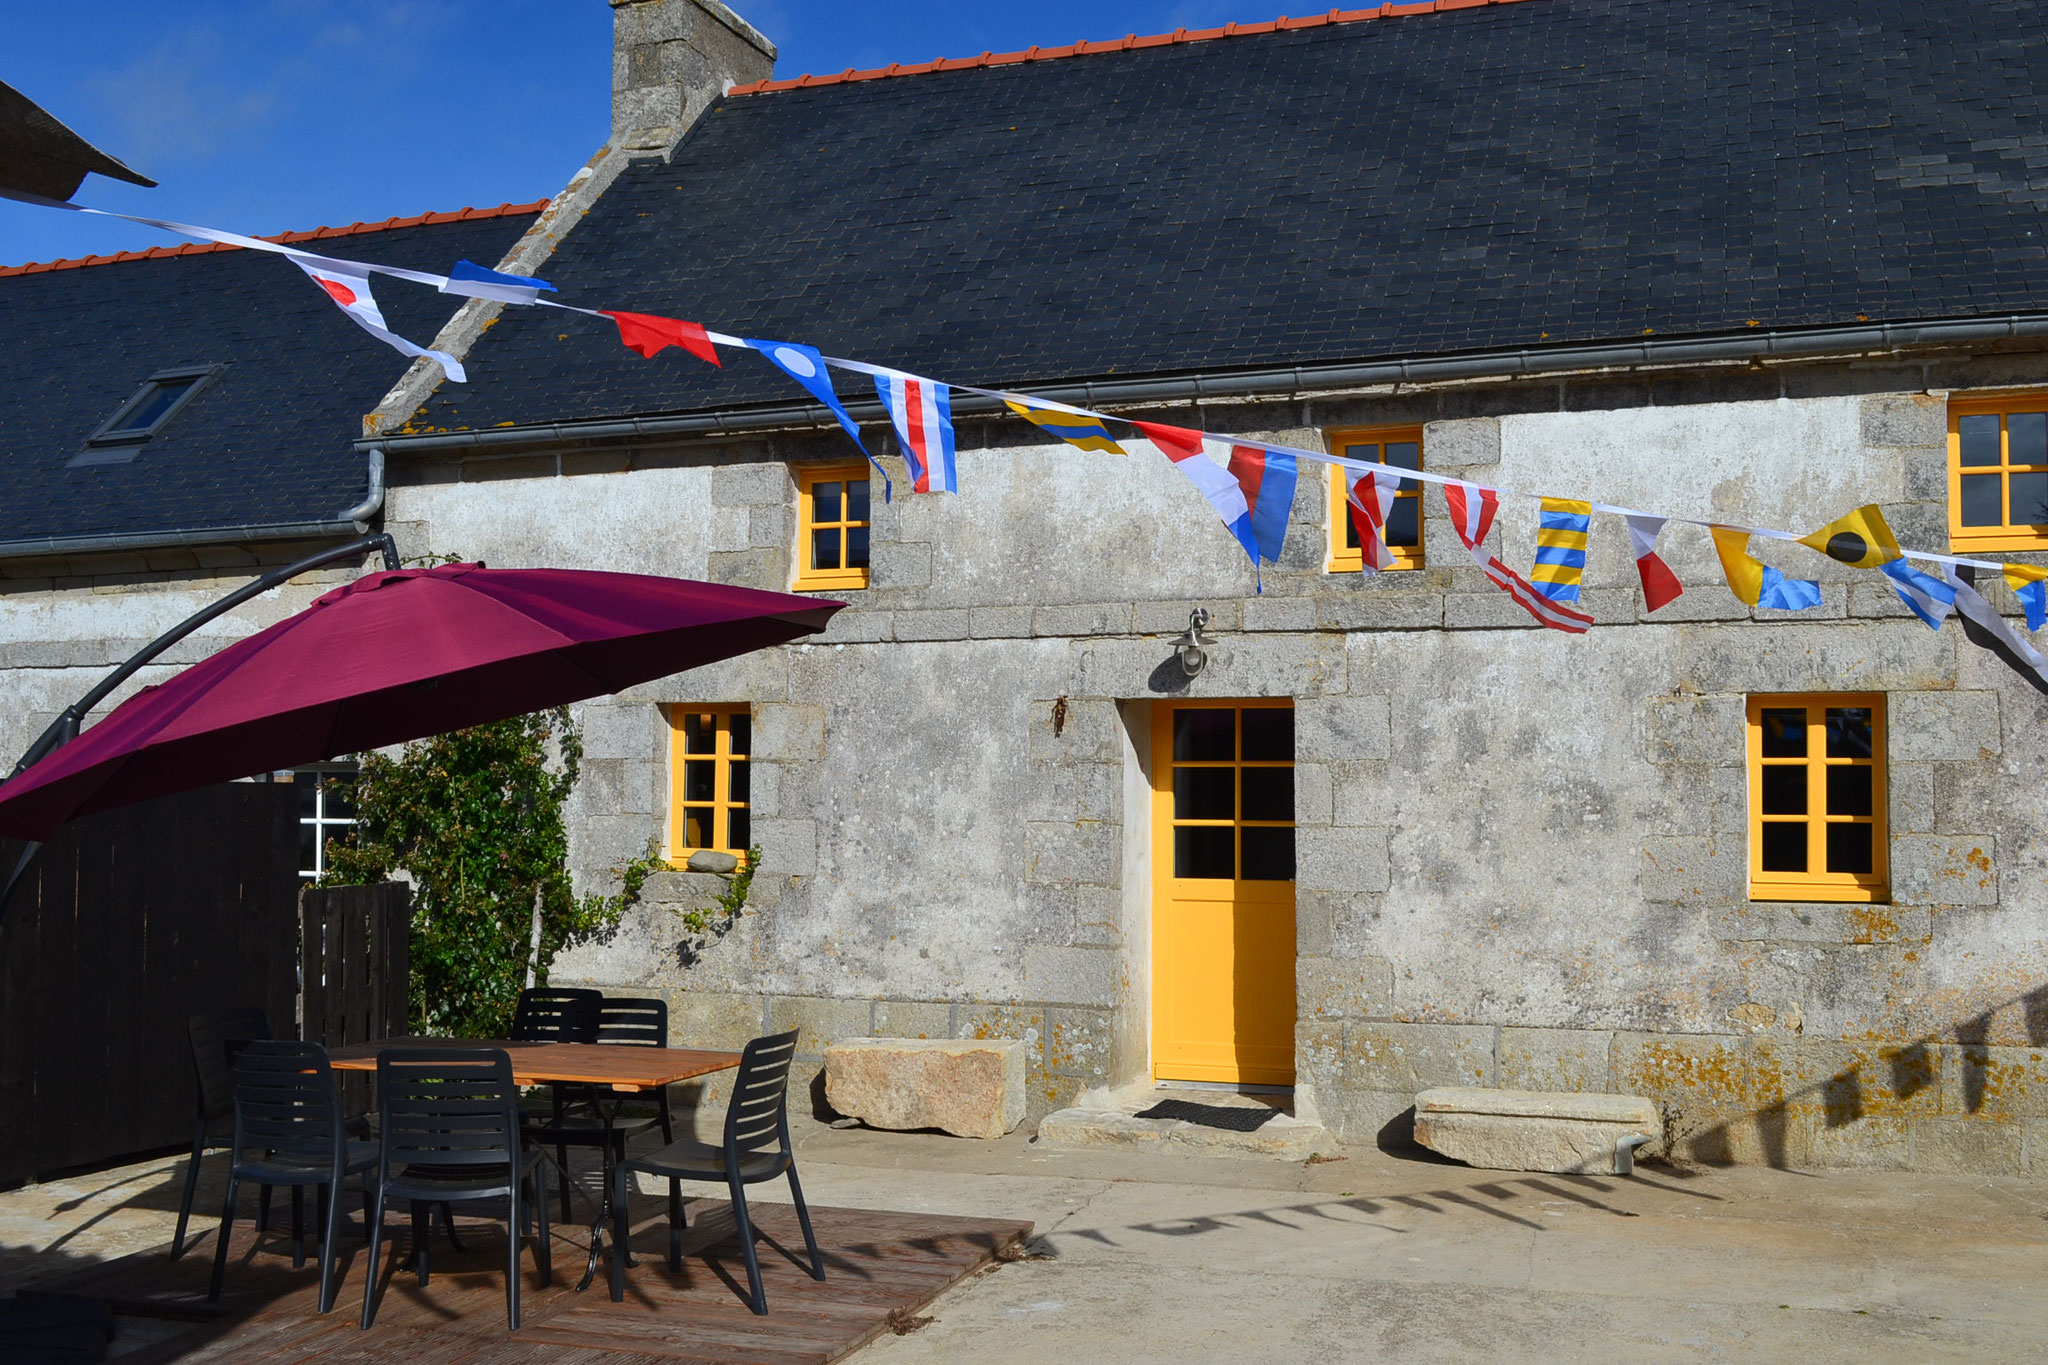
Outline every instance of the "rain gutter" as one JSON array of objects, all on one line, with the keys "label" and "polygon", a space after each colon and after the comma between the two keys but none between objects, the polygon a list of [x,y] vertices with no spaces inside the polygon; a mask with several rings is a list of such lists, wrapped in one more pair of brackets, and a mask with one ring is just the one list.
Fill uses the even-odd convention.
[{"label": "rain gutter", "polygon": [[[1903,350],[1916,347],[2048,338],[2048,312],[1991,317],[1970,317],[1693,337],[1656,338],[1415,358],[1286,367],[1028,387],[1032,394],[1080,407],[1107,408],[1141,404],[1259,397],[1393,385],[1512,378],[1623,367],[1710,364]],[[744,433],[836,425],[836,418],[821,404],[785,404],[666,415],[502,427],[471,431],[381,436],[356,443],[360,450],[388,449],[398,453],[462,452],[550,443]],[[997,400],[956,392],[951,405],[955,416],[1000,412]],[[879,422],[887,419],[879,402],[845,404],[856,419]]]},{"label": "rain gutter", "polygon": [[127,552],[265,541],[308,539],[365,533],[383,508],[386,495],[385,452],[376,446],[366,450],[368,479],[366,496],[360,503],[328,519],[311,522],[255,524],[80,536],[49,536],[0,541],[0,559],[40,556]]}]

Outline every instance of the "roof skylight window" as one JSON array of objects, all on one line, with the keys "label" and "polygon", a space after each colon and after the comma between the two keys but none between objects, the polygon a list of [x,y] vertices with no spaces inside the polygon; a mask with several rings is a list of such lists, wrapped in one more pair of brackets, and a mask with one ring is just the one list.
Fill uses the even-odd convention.
[{"label": "roof skylight window", "polygon": [[88,447],[95,448],[138,445],[149,440],[169,422],[171,418],[218,374],[221,366],[185,368],[161,371],[149,377],[137,392],[87,439]]}]

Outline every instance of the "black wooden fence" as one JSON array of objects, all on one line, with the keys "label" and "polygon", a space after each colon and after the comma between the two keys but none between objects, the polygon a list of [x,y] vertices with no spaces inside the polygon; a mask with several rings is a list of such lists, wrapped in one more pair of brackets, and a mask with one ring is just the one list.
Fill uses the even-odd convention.
[{"label": "black wooden fence", "polygon": [[[305,890],[299,902],[299,938],[301,946],[301,1037],[332,1049],[348,1044],[374,1041],[407,1033],[409,974],[408,957],[410,906],[408,888],[397,882],[377,885]],[[351,1115],[373,1109],[374,1076],[350,1071],[340,1075],[344,1104]]]}]

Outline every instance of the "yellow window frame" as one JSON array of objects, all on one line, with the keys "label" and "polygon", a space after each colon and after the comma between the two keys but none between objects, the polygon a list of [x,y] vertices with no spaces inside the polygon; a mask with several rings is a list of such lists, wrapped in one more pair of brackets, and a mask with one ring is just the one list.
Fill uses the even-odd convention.
[{"label": "yellow window frame", "polygon": [[[1747,706],[1747,741],[1750,900],[1856,903],[1881,903],[1889,901],[1886,749],[1886,699],[1883,693],[1751,694]],[[1826,739],[1826,711],[1858,707],[1870,711],[1870,757],[1829,756]],[[1870,872],[1827,872],[1830,828],[1845,824],[1870,825]],[[1767,825],[1804,824],[1806,871],[1764,870]],[[1831,813],[1829,770],[1845,767],[1870,768],[1868,814]],[[1765,713],[1766,711],[1804,710],[1804,756],[1765,756]],[[1767,812],[1765,769],[1803,767],[1804,771],[1804,812]]]},{"label": "yellow window frame", "polygon": [[[2048,414],[2048,392],[2035,392],[1987,398],[1951,400],[1948,410],[1948,499],[1951,546],[1955,550],[2022,551],[2048,549],[2048,523],[2015,523],[2010,520],[2013,475],[2040,475],[2040,482],[2048,485],[2048,460],[2014,462],[2009,418],[2016,414]],[[1962,463],[1963,419],[1996,416],[1999,420],[1999,458],[1998,463],[1966,466]],[[1999,479],[1999,523],[1969,526],[1963,524],[1963,479],[1992,477]]]},{"label": "yellow window frame", "polygon": [[[1328,549],[1326,573],[1363,572],[1362,550],[1348,514],[1348,496],[1345,470],[1340,466],[1328,466]],[[1378,452],[1353,456],[1377,463],[1391,463],[1383,458],[1386,445],[1413,442],[1416,452],[1416,468],[1424,467],[1423,428],[1418,426],[1342,429],[1325,432],[1327,447],[1334,455],[1344,456],[1351,447],[1365,445],[1380,447]],[[1419,481],[1415,487],[1397,492],[1396,501],[1413,500],[1415,510],[1416,542],[1412,545],[1389,545],[1395,571],[1424,568],[1421,489]]]},{"label": "yellow window frame", "polygon": [[[862,460],[824,465],[805,465],[796,468],[798,524],[794,589],[839,591],[866,588],[869,584],[869,568],[865,564],[849,565],[851,529],[871,529],[871,518],[853,518],[847,486],[854,482],[869,484],[869,466]],[[814,557],[814,532],[837,531],[836,563],[820,566]],[[839,495],[837,517],[818,517],[818,486],[838,485]]]},{"label": "yellow window frame", "polygon": [[668,708],[671,736],[670,861],[680,867],[694,851],[708,850],[731,853],[745,862],[751,841],[751,709],[745,706],[678,705]]}]

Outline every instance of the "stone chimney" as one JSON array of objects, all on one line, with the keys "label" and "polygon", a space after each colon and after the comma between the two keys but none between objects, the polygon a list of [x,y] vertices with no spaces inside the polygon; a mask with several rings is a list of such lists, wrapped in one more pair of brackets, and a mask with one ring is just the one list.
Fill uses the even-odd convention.
[{"label": "stone chimney", "polygon": [[614,13],[614,48],[611,140],[614,147],[629,151],[666,150],[678,141],[711,102],[732,86],[771,78],[776,54],[775,45],[720,0],[610,0]]}]

